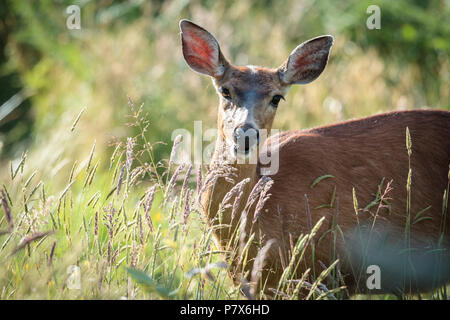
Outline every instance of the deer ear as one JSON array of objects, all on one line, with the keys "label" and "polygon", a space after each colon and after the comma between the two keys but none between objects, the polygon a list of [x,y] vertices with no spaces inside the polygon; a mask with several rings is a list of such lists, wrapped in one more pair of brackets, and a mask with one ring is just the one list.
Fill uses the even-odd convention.
[{"label": "deer ear", "polygon": [[322,72],[326,66],[330,50],[333,43],[333,36],[327,35],[311,39],[301,44],[293,50],[286,62],[278,68],[281,80],[286,84],[306,84],[316,79]]},{"label": "deer ear", "polygon": [[186,61],[191,68],[196,71],[213,77],[221,77],[224,73],[228,63],[221,53],[219,45],[217,41],[209,32],[188,20],[183,19],[180,22],[182,45],[183,54]]}]

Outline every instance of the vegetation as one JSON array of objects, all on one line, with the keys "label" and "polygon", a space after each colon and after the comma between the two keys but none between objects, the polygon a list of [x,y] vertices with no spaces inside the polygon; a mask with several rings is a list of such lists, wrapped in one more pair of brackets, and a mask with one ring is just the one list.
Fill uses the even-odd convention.
[{"label": "vegetation", "polygon": [[[450,15],[449,1],[351,1],[347,2],[299,0],[275,1],[113,1],[11,1],[0,6],[0,190],[0,299],[61,298],[104,299],[135,298],[240,299],[244,297],[228,277],[224,254],[217,249],[212,234],[198,208],[198,195],[208,176],[207,167],[177,166],[170,161],[172,132],[179,127],[193,131],[194,120],[202,120],[204,128],[215,127],[217,98],[209,81],[190,71],[181,56],[178,21],[188,17],[214,33],[227,57],[236,64],[280,65],[298,43],[321,34],[332,34],[336,39],[327,68],[318,80],[307,86],[296,86],[280,106],[274,127],[283,130],[304,128],[390,110],[424,108],[450,109],[449,75],[450,27],[446,21]],[[340,299],[346,294],[337,280],[335,288],[324,288],[321,282],[324,277],[338,277],[336,265],[331,265],[327,274],[316,275],[313,282],[292,278],[292,269],[288,269],[276,293],[276,298],[297,299],[303,286],[309,289],[308,299]],[[65,9],[73,3],[81,7],[81,30],[67,30]],[[381,7],[381,30],[366,29],[367,7],[375,3]],[[313,237],[314,232],[299,239],[291,255],[300,257]],[[72,266],[80,267],[80,289],[74,289],[74,270]],[[441,291],[430,298],[445,298]]]}]

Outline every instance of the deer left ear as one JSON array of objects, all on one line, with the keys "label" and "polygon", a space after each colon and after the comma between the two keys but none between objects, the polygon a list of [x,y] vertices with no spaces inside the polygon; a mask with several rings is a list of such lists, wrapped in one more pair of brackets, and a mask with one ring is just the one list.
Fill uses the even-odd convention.
[{"label": "deer left ear", "polygon": [[327,35],[311,39],[301,44],[293,50],[289,57],[283,65],[278,68],[281,80],[286,84],[290,85],[293,84],[305,84],[313,81],[320,75],[326,66],[330,50],[333,44],[333,36]]}]

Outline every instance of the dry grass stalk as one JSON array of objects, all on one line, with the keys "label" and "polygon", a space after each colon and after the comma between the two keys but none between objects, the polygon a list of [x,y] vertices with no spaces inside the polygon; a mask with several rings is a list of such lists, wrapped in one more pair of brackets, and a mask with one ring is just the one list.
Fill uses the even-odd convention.
[{"label": "dry grass stalk", "polygon": [[187,221],[190,214],[191,209],[190,206],[190,199],[192,192],[193,191],[189,190],[188,191],[185,198],[184,214],[183,215],[185,230],[187,227]]},{"label": "dry grass stalk", "polygon": [[12,216],[12,212],[10,206],[9,206],[7,197],[6,193],[4,189],[2,189],[2,199],[1,199],[4,212],[5,218],[8,224],[8,230],[10,231],[13,229],[14,225],[13,219]]},{"label": "dry grass stalk", "polygon": [[44,237],[53,233],[53,231],[49,231],[45,232],[38,232],[24,238],[20,243],[10,254],[10,256],[14,255],[16,253],[21,250],[34,241],[38,240]]},{"label": "dry grass stalk", "polygon": [[202,164],[200,164],[197,171],[197,177],[196,188],[196,192],[197,196],[198,196],[202,187]]},{"label": "dry grass stalk", "polygon": [[129,137],[127,138],[126,153],[126,167],[128,172],[130,171],[134,158],[133,149],[135,144],[135,140],[133,138]]},{"label": "dry grass stalk", "polygon": [[118,179],[117,188],[117,195],[119,195],[121,190],[121,188],[123,181],[124,174],[126,166],[124,165],[123,165]]},{"label": "dry grass stalk", "polygon": [[266,201],[270,198],[271,194],[267,194],[267,193],[270,189],[274,183],[272,179],[268,180],[267,180],[260,194],[260,196],[258,202],[256,206],[252,223],[255,224],[263,208]]},{"label": "dry grass stalk", "polygon": [[56,246],[56,241],[54,241],[51,248],[49,256],[49,265],[52,265],[53,261],[53,258]]},{"label": "dry grass stalk", "polygon": [[191,173],[193,167],[192,164],[190,164],[186,172],[182,187],[182,194],[185,195],[188,188],[188,185]]},{"label": "dry grass stalk", "polygon": [[154,233],[154,228],[150,213],[152,206],[156,189],[158,185],[156,183],[155,185],[148,189],[145,196],[145,202],[143,202],[144,212],[148,225],[152,233],[153,231]]},{"label": "dry grass stalk", "polygon": [[256,297],[257,293],[258,285],[257,285],[259,280],[261,276],[261,272],[263,269],[265,265],[265,259],[270,248],[275,242],[275,240],[271,239],[266,242],[266,243],[258,252],[258,253],[255,259],[251,274],[251,285],[252,283],[250,294],[251,292],[251,296]]},{"label": "dry grass stalk", "polygon": [[266,183],[272,180],[270,177],[266,176],[262,176],[255,185],[252,190],[249,196],[246,204],[245,209],[246,210],[250,209],[254,203],[258,200],[260,196],[262,191],[264,190],[264,185],[265,187]]},{"label": "dry grass stalk", "polygon": [[173,145],[170,156],[169,161],[168,167],[167,171],[170,172],[170,170],[174,162],[176,153],[179,145],[181,142],[182,137],[181,135],[177,135],[175,139]]},{"label": "dry grass stalk", "polygon": [[235,171],[238,169],[228,166],[223,166],[215,168],[210,168],[210,169],[207,174],[200,190],[197,196],[197,202],[203,193],[203,192],[209,188],[214,186],[217,180],[221,178],[231,183],[235,183],[234,182],[233,178],[236,176]]},{"label": "dry grass stalk", "polygon": [[230,201],[234,195],[238,195],[242,192],[245,185],[246,184],[250,181],[250,178],[247,178],[238,183],[229,191],[227,193],[224,197],[220,206],[222,210],[224,210],[232,206],[229,203]]},{"label": "dry grass stalk", "polygon": [[182,164],[178,166],[171,178],[168,184],[167,183],[166,194],[171,191],[172,191],[176,183],[178,177],[183,169],[184,169],[185,165],[186,164]]}]

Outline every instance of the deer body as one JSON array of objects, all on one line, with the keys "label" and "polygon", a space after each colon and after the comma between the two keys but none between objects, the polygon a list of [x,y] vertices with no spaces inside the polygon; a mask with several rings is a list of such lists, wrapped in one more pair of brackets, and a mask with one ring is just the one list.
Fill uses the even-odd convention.
[{"label": "deer body", "polygon": [[[388,194],[389,204],[380,211],[375,224],[377,232],[389,230],[393,241],[401,241],[405,231],[407,207],[406,190],[408,175],[408,157],[405,145],[405,128],[409,128],[413,143],[411,159],[412,176],[411,199],[411,215],[414,216],[430,205],[426,215],[430,218],[411,225],[410,232],[414,248],[423,248],[438,241],[442,220],[442,198],[448,182],[447,176],[450,160],[450,112],[430,111],[406,111],[389,113],[320,128],[283,134],[279,145],[280,161],[280,170],[273,177],[274,183],[271,189],[271,195],[260,218],[261,228],[269,233],[267,238],[288,239],[290,234],[295,235],[309,233],[305,211],[307,195],[313,225],[324,215],[326,220],[318,234],[323,234],[329,229],[334,217],[345,237],[336,237],[336,250],[341,259],[345,282],[351,294],[365,289],[365,283],[358,283],[352,273],[357,257],[350,257],[346,251],[350,247],[355,246],[351,241],[360,241],[351,236],[356,226],[374,221],[370,211],[360,211],[356,217],[354,206],[352,188],[355,190],[359,207],[364,208],[373,202],[381,181],[385,181],[383,188],[392,180],[391,190]],[[329,265],[332,250],[328,239],[322,239],[324,245],[317,245],[315,258]],[[312,182],[326,173],[334,177],[322,181],[311,189]],[[334,187],[336,198],[332,208],[322,206],[331,202]],[[279,253],[272,250],[271,255],[272,259],[276,259]],[[387,291],[392,288],[387,283],[383,289]],[[446,229],[450,229],[450,222],[447,218]],[[386,250],[387,255],[394,253]],[[420,287],[426,289],[426,283]],[[358,250],[358,243],[353,250]],[[318,273],[322,270],[319,264]],[[278,215],[271,214],[278,211]],[[373,263],[377,263],[375,257]]]},{"label": "deer body", "polygon": [[[350,293],[364,292],[365,266],[378,263],[386,271],[383,291],[392,291],[399,286],[399,265],[407,259],[396,254],[406,238],[409,246],[418,249],[417,253],[408,256],[409,261],[416,263],[419,276],[409,276],[409,288],[415,290],[429,290],[431,280],[425,274],[433,273],[434,264],[427,263],[432,258],[424,258],[424,250],[439,241],[445,252],[450,248],[446,230],[450,229],[450,218],[444,219],[442,205],[444,192],[448,186],[448,175],[450,160],[450,111],[410,111],[394,112],[312,129],[284,133],[261,142],[258,134],[264,129],[270,132],[277,105],[287,92],[290,85],[308,83],[318,77],[325,67],[333,40],[331,36],[315,38],[298,46],[278,69],[232,66],[223,56],[216,40],[206,30],[184,19],[181,24],[184,58],[194,70],[211,76],[221,99],[218,120],[219,135],[211,165],[212,169],[226,166],[234,169],[234,183],[222,177],[202,194],[202,206],[210,224],[217,226],[215,232],[222,249],[230,250],[230,242],[243,220],[240,215],[245,214],[245,235],[256,234],[248,252],[248,264],[243,272],[249,280],[255,257],[263,245],[271,241],[265,256],[266,266],[262,271],[265,288],[276,288],[294,243],[301,234],[306,234],[324,216],[325,220],[318,232],[314,250],[308,248],[306,257],[297,270],[298,278],[310,267],[318,274],[339,257],[342,278]],[[273,147],[270,152],[278,154],[279,170],[271,176],[273,183],[269,191],[270,195],[254,221],[255,202],[249,209],[245,200],[237,203],[237,217],[232,216],[232,208],[220,208],[224,198],[238,182],[249,179],[242,189],[242,198],[246,200],[261,177],[261,163],[240,163],[239,156],[250,154],[265,144]],[[410,166],[412,170],[411,207],[407,208],[407,181]],[[412,153],[409,159],[405,144],[405,131],[408,127],[412,138]],[[234,255],[232,270],[240,270],[239,262]],[[448,253],[444,253],[444,266],[449,266]],[[444,272],[439,280],[448,281],[448,272]],[[387,249],[380,249],[380,243],[388,243]],[[358,204],[355,209],[354,188]],[[232,157],[224,162],[224,154]],[[386,196],[380,200],[384,189]]]}]

